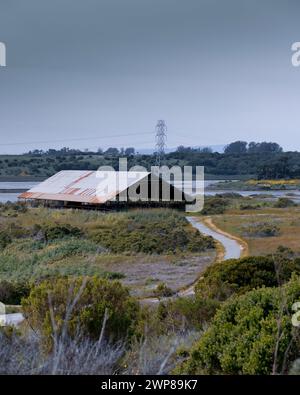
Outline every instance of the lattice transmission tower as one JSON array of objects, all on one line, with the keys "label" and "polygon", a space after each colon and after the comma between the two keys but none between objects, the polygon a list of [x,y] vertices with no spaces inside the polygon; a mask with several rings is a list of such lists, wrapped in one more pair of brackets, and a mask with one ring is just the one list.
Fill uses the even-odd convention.
[{"label": "lattice transmission tower", "polygon": [[166,124],[164,120],[160,120],[157,122],[156,129],[156,137],[155,156],[156,154],[155,165],[157,166],[161,166],[162,162],[164,159],[165,155],[166,141],[167,137],[166,132],[167,132],[167,128]]}]

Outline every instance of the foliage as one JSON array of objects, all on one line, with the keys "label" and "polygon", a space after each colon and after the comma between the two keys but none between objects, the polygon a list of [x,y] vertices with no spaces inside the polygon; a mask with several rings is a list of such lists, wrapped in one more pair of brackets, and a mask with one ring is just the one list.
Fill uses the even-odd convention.
[{"label": "foliage", "polygon": [[[61,331],[66,315],[70,315],[68,322],[68,332],[71,337],[76,335],[78,328],[86,335],[93,339],[98,339],[106,308],[108,309],[109,317],[106,326],[106,331],[105,335],[107,339],[117,340],[133,334],[139,310],[139,306],[135,299],[129,295],[128,289],[124,288],[121,283],[93,277],[86,280],[80,277],[75,279],[69,278],[59,278],[54,281],[45,281],[33,287],[28,298],[22,300],[22,305],[24,313],[32,327],[41,332],[46,339],[46,342],[51,343],[51,335],[53,328],[53,323],[51,320],[51,310],[57,326],[57,332]],[[76,300],[77,295],[78,300],[73,309],[69,310],[70,301]]]},{"label": "foliage", "polygon": [[44,236],[46,241],[50,241],[58,239],[61,239],[65,237],[78,237],[82,236],[82,232],[78,227],[74,227],[69,224],[64,224],[62,225],[57,225],[53,226],[49,225],[44,227],[40,227],[36,226],[35,229],[36,231],[40,231],[44,233]]},{"label": "foliage", "polygon": [[162,282],[158,284],[155,290],[155,296],[160,298],[164,297],[168,297],[172,296],[174,292],[173,292],[171,288],[170,288],[164,283]]},{"label": "foliage", "polygon": [[292,207],[296,206],[296,203],[292,200],[288,198],[284,198],[282,197],[281,199],[280,197],[274,205],[274,207],[279,208],[283,208]]},{"label": "foliage", "polygon": [[[179,146],[176,151],[166,154],[165,165],[192,166],[201,165],[205,166],[205,173],[210,175],[231,177],[236,175],[253,176],[263,179],[269,178],[300,178],[300,153],[294,152],[284,153],[278,144],[263,142],[250,142],[247,147],[247,142],[235,142],[226,146],[224,154],[205,149]],[[1,156],[0,160],[2,160],[0,172],[1,176],[19,176],[24,174],[42,178],[48,177],[61,170],[96,170],[101,166],[112,166],[117,170],[119,157],[128,156],[128,167],[138,165],[143,166],[148,170],[154,165],[155,159],[153,155],[136,154],[131,148],[127,151],[121,151],[111,146],[104,154],[102,150],[95,152],[87,152],[66,148],[59,150],[52,149],[45,152],[36,150],[24,155]]]},{"label": "foliage", "polygon": [[247,257],[239,259],[232,259],[217,263],[207,268],[203,275],[202,280],[198,282],[195,288],[195,293],[198,298],[212,298],[219,301],[224,301],[234,293],[242,294],[255,288],[264,287],[274,287],[278,286],[278,280],[281,283],[287,282],[291,277],[292,273],[296,273],[300,275],[300,260],[296,259],[289,259],[285,256],[263,256]]},{"label": "foliage", "polygon": [[247,142],[243,141],[236,141],[226,146],[224,151],[226,155],[227,154],[243,154],[247,153]]},{"label": "foliage", "polygon": [[10,305],[18,305],[21,303],[21,299],[29,295],[30,288],[28,284],[26,283],[16,283],[5,281],[7,280],[4,280],[0,281],[0,302]]},{"label": "foliage", "polygon": [[[291,323],[292,312],[291,305],[300,298],[300,282],[299,277],[295,277],[282,288],[263,288],[251,291],[243,295],[231,298],[218,310],[208,330],[194,346],[191,351],[189,359],[177,369],[177,372],[188,374],[202,373],[217,374],[269,374],[274,372],[274,360],[275,362],[275,373],[284,372],[288,369],[289,361],[293,361],[299,345],[299,338]],[[285,356],[289,357],[285,363]],[[278,350],[276,353],[276,345],[278,345]]]},{"label": "foliage", "polygon": [[211,320],[220,304],[217,300],[206,298],[194,297],[182,297],[160,303],[158,308],[155,326],[163,333],[174,329],[179,330],[183,328],[191,330],[192,329],[200,330]]},{"label": "foliage", "polygon": [[154,336],[147,336],[147,334],[140,339],[136,339],[131,345],[123,360],[124,366],[124,374],[147,375],[160,375],[167,374],[183,359],[185,350],[190,348],[194,341],[199,338],[199,333],[192,331],[180,331],[182,332],[167,333],[169,334]]},{"label": "foliage", "polygon": [[278,236],[280,232],[280,228],[276,225],[272,223],[268,222],[261,222],[257,223],[254,223],[246,225],[243,227],[245,228],[244,235],[248,237],[271,237]]},{"label": "foliage", "polygon": [[96,242],[108,249],[114,253],[125,252],[154,254],[171,253],[187,251],[192,252],[201,252],[214,247],[214,242],[212,238],[202,235],[196,230],[191,227],[183,215],[173,210],[139,210],[128,213],[111,214],[103,218],[103,220],[88,230],[91,238]]},{"label": "foliage", "polygon": [[228,206],[229,205],[229,201],[225,198],[216,196],[217,197],[208,197],[205,199],[203,211],[202,209],[201,213],[202,215],[206,215],[223,214]]},{"label": "foliage", "polygon": [[11,237],[6,232],[0,231],[0,248],[3,249],[7,247],[7,245],[9,245],[12,241]]},{"label": "foliage", "polygon": [[241,203],[239,207],[240,210],[256,210],[261,208],[262,207],[258,204],[254,204],[256,205],[245,203]]}]

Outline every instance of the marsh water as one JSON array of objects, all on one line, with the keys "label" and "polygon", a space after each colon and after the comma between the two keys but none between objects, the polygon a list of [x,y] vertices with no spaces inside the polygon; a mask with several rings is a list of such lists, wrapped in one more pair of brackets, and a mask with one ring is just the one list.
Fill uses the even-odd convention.
[{"label": "marsh water", "polygon": [[[249,196],[262,194],[266,196],[267,194],[271,198],[286,197],[290,198],[296,202],[300,202],[300,190],[277,190],[269,191],[271,190],[264,191],[252,190],[252,191],[230,190],[209,190],[205,189],[205,196],[213,196],[217,194],[227,193],[229,192],[234,193],[238,193],[242,196]],[[0,182],[0,203],[4,203],[9,201],[16,202],[20,193],[11,192],[17,190],[28,190],[34,186],[39,184],[39,182]],[[223,180],[205,180],[205,188],[209,186],[212,187],[215,183],[223,182]],[[194,195],[201,191],[200,185],[193,183],[193,190],[191,194]],[[190,188],[191,190],[191,182],[184,182],[184,188]],[[175,184],[175,186],[180,187],[180,185]],[[189,193],[189,189],[184,190]]]}]

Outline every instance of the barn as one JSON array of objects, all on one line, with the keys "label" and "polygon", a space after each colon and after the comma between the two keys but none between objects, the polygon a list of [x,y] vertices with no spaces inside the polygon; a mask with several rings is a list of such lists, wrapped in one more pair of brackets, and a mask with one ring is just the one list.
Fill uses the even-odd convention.
[{"label": "barn", "polygon": [[66,171],[61,171],[27,191],[20,195],[19,199],[44,201],[46,203],[59,206],[79,208],[109,208],[119,206],[130,206],[143,204],[149,206],[164,206],[169,205],[178,207],[184,205],[188,197],[180,189],[176,188],[169,182],[154,173],[143,171],[92,171],[68,170]]}]

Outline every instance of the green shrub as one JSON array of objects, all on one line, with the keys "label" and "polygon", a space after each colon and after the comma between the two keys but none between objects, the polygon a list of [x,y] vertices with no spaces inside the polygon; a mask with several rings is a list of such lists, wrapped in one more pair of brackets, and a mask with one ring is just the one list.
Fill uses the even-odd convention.
[{"label": "green shrub", "polygon": [[11,237],[4,231],[0,231],[0,248],[2,249],[6,248],[8,244],[10,244],[12,241]]},{"label": "green shrub", "polygon": [[[105,333],[107,339],[116,340],[133,334],[139,310],[139,306],[135,299],[129,295],[129,291],[118,282],[93,277],[88,279],[77,303],[71,313],[67,326],[69,336],[75,336],[79,326],[82,332],[94,339],[98,339],[102,326],[105,310],[108,309],[109,314],[109,318],[107,322]],[[60,333],[64,324],[64,319],[70,302],[73,302],[84,280],[81,276],[75,279],[69,278],[60,278],[53,280],[45,281],[32,288],[29,297],[22,300],[22,305],[24,313],[32,327],[36,330],[40,331],[45,338],[46,344],[51,345],[52,334],[53,330],[51,325],[50,308],[49,298],[50,298],[57,327],[58,332]]]},{"label": "green shrub", "polygon": [[243,204],[244,203],[240,204],[239,209],[242,210],[256,210],[261,208],[261,206],[259,204],[253,205],[245,203]]},{"label": "green shrub", "polygon": [[277,201],[274,205],[275,208],[284,208],[293,207],[297,205],[292,199],[282,197],[277,200]]},{"label": "green shrub", "polygon": [[[277,288],[263,288],[251,291],[243,295],[234,297],[228,300],[217,312],[210,327],[200,340],[194,346],[187,361],[177,368],[176,373],[193,374],[201,373],[216,374],[270,374],[273,368],[275,348],[278,339],[278,347],[276,372],[286,372],[299,351],[299,337],[296,328],[292,327],[291,318],[293,313],[291,307],[300,297],[300,277],[295,277],[281,289]],[[280,331],[278,336],[278,323],[280,323]],[[287,355],[287,364],[283,363]]]},{"label": "green shrub", "polygon": [[158,310],[158,320],[165,331],[176,330],[188,329],[193,330],[201,330],[213,317],[220,304],[217,300],[209,299],[186,297],[183,297],[160,303]]},{"label": "green shrub", "polygon": [[215,196],[217,197],[211,197],[205,198],[203,210],[202,209],[201,214],[205,215],[209,215],[222,214],[225,212],[229,204],[228,200],[224,198]]},{"label": "green shrub", "polygon": [[1,281],[0,282],[0,302],[10,305],[18,305],[21,303],[21,299],[28,296],[30,291],[30,286],[26,283],[20,283],[10,282],[3,280]]},{"label": "green shrub", "polygon": [[252,238],[259,237],[273,237],[278,236],[280,232],[280,228],[276,225],[271,223],[265,222],[263,223],[258,223],[246,225],[244,227],[244,235],[248,237],[254,237]]},{"label": "green shrub", "polygon": [[165,297],[169,297],[173,295],[174,293],[171,288],[170,288],[164,283],[162,282],[158,284],[154,292],[156,297],[160,297],[158,298]]},{"label": "green shrub", "polygon": [[[278,278],[281,283],[287,282],[290,279],[293,272],[300,274],[300,259],[288,259],[284,257],[270,256],[258,257],[247,257],[239,259],[232,259],[217,263],[207,268],[203,275],[203,279],[199,281],[195,288],[196,296],[200,298],[212,298],[221,301],[225,300],[234,293],[242,294],[253,289],[264,286],[269,287],[274,287],[278,286]],[[275,262],[277,268],[275,271]]]},{"label": "green shrub", "polygon": [[[40,228],[43,233],[44,231],[44,236],[46,240],[46,241],[50,241],[64,238],[65,237],[79,237],[83,234],[81,230],[77,227],[72,226],[68,224],[64,224],[66,225],[59,225],[51,226],[51,225],[43,227]],[[36,231],[38,228],[37,226]]]},{"label": "green shrub", "polygon": [[80,240],[71,238],[69,239],[64,239],[60,242],[57,242],[53,245],[51,245],[51,249],[46,250],[45,253],[41,254],[40,258],[41,262],[51,263],[57,261],[70,257],[75,256],[86,256],[90,254],[99,254],[105,251],[91,241],[87,240]]},{"label": "green shrub", "polygon": [[89,231],[90,238],[113,253],[138,253],[153,254],[174,253],[187,251],[192,252],[201,252],[206,250],[215,246],[213,239],[207,236],[201,235],[199,231],[193,229],[184,216],[173,210],[154,210],[140,210],[125,214],[119,213],[106,216]]}]

